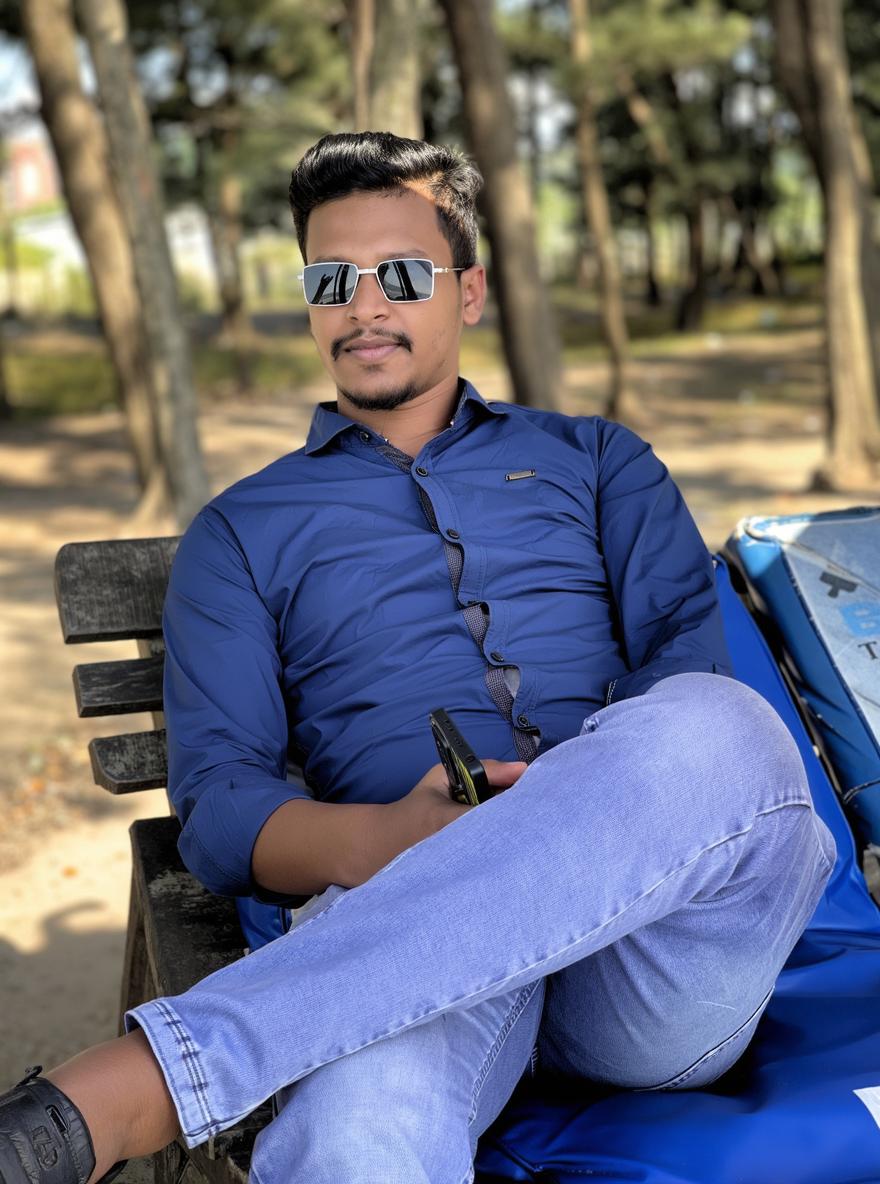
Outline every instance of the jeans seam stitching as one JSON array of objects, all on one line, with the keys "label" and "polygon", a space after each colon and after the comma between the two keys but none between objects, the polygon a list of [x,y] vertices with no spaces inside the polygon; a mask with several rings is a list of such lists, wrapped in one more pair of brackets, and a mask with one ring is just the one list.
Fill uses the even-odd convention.
[{"label": "jeans seam stitching", "polygon": [[479,1094],[491,1068],[500,1052],[512,1028],[524,1010],[540,983],[541,978],[523,988],[500,1028],[485,1058],[473,1088],[468,1126],[472,1124],[478,1109]]},{"label": "jeans seam stitching", "polygon": [[199,1108],[205,1121],[204,1125],[188,1133],[194,1136],[211,1129],[213,1134],[220,1129],[212,1118],[206,1099],[208,1084],[202,1069],[198,1051],[179,1017],[162,999],[156,999],[156,1006],[166,1025],[171,1029],[173,1037],[182,1050],[180,1058],[184,1065]]}]

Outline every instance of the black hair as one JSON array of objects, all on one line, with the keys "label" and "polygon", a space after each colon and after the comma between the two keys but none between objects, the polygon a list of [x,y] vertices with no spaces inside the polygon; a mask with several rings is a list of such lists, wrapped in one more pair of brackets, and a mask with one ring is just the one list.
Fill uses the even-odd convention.
[{"label": "black hair", "polygon": [[300,249],[306,260],[305,242],[309,215],[320,204],[358,192],[395,192],[412,185],[422,185],[434,196],[441,231],[451,246],[454,267],[471,267],[476,261],[478,231],[474,201],[484,181],[476,166],[460,152],[447,147],[397,136],[389,132],[365,132],[325,135],[307,151],[291,173],[289,198]]}]

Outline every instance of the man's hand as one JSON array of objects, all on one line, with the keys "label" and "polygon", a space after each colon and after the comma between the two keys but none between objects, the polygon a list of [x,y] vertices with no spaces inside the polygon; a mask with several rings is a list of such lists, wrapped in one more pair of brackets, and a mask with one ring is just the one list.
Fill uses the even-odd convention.
[{"label": "man's hand", "polygon": [[[448,777],[442,762],[431,767],[411,791],[402,798],[385,806],[387,817],[395,836],[394,845],[401,851],[426,838],[474,807],[457,803],[450,797]],[[524,761],[508,762],[485,758],[482,762],[490,784],[499,793],[516,782],[528,766]]]}]

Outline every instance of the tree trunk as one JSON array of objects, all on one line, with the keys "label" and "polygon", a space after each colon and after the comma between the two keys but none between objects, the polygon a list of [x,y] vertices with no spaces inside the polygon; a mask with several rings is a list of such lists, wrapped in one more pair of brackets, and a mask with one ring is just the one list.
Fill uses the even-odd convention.
[{"label": "tree trunk", "polygon": [[177,289],[164,227],[162,206],[148,117],[138,85],[128,41],[126,13],[121,0],[78,0],[78,9],[89,48],[101,98],[110,149],[110,158],[126,229],[132,246],[135,274],[141,298],[149,352],[148,365],[154,393],[159,440],[178,524],[184,528],[209,497],[209,489],[198,439],[196,398],[192,377],[189,344],[182,321]]},{"label": "tree trunk", "polygon": [[778,279],[769,262],[763,258],[758,242],[756,213],[753,209],[745,209],[741,215],[741,239],[745,256],[753,275],[752,294],[757,296],[780,295]]},{"label": "tree trunk", "polygon": [[22,19],[40,91],[43,118],[53,145],[68,208],[86,257],[96,301],[125,416],[139,484],[143,490],[150,489],[150,503],[160,507],[170,505],[170,487],[160,456],[146,356],[142,308],[134,279],[132,255],[107,164],[107,145],[104,130],[95,108],[82,89],[71,0],[23,0]]},{"label": "tree trunk", "polygon": [[351,30],[351,53],[353,82],[354,130],[370,130],[370,77],[375,37],[375,0],[350,0],[349,7]]},{"label": "tree trunk", "polygon": [[249,349],[252,325],[244,301],[240,249],[243,236],[242,219],[242,190],[241,179],[230,162],[234,148],[234,132],[225,132],[220,149],[222,170],[215,188],[205,156],[211,151],[211,138],[207,136],[200,138],[197,145],[201,190],[205,197],[205,211],[220,303],[221,325],[221,338],[230,344],[238,389],[242,394],[250,390],[253,384],[253,368]]},{"label": "tree trunk", "polygon": [[[4,261],[3,265],[6,277],[6,305],[1,315],[15,318],[19,313],[17,251],[15,229],[12,216],[7,208],[3,186],[0,184],[0,236],[2,240]],[[0,167],[3,163],[2,142],[0,144]]]},{"label": "tree trunk", "polygon": [[357,130],[390,131],[399,136],[420,139],[423,134],[419,40],[422,0],[350,0],[351,44],[354,102],[354,122]]},{"label": "tree trunk", "polygon": [[517,157],[514,114],[506,83],[508,67],[505,49],[493,24],[491,0],[441,0],[448,24],[458,67],[471,148],[485,180],[483,199],[504,348],[516,402],[529,406],[556,409],[559,405],[561,374],[561,351],[549,299],[542,279],[535,235],[535,220],[527,179]]},{"label": "tree trunk", "polygon": [[825,174],[825,297],[832,406],[831,445],[829,455],[816,474],[816,484],[825,489],[864,488],[880,480],[880,430],[870,337],[862,285],[865,204],[858,170],[855,122],[844,43],[840,0],[804,0],[810,65],[815,79],[821,157]]},{"label": "tree trunk", "polygon": [[[819,110],[820,103],[810,45],[808,15],[805,0],[772,0],[771,10],[775,33],[774,41],[776,70],[787,98],[797,117],[827,205],[825,149]],[[863,134],[851,101],[847,100],[851,113],[849,124],[852,134],[853,166],[857,176],[860,230],[860,276],[869,331],[876,398],[880,401],[880,247],[875,240],[873,221],[874,193],[875,189],[870,160]],[[840,50],[845,59],[845,50],[841,41]]]},{"label": "tree trunk", "polygon": [[686,209],[688,240],[688,271],[685,290],[680,299],[676,321],[676,330],[682,332],[698,330],[702,324],[705,306],[706,292],[706,278],[704,237],[703,201],[698,199]]},{"label": "tree trunk", "polygon": [[644,218],[646,238],[646,267],[644,300],[649,307],[660,307],[663,303],[662,293],[657,275],[657,248],[656,235],[651,198],[647,193],[644,209]]},{"label": "tree trunk", "polygon": [[611,220],[608,197],[602,172],[595,106],[591,90],[592,42],[588,0],[569,0],[572,62],[577,72],[576,119],[576,142],[583,201],[588,223],[593,235],[599,272],[599,307],[603,335],[609,350],[611,369],[611,386],[604,413],[609,418],[638,420],[640,407],[627,380],[627,363],[628,337],[624,311],[623,292],[614,231]]},{"label": "tree trunk", "polygon": [[421,75],[419,41],[422,6],[421,0],[377,0],[375,17],[376,25],[370,73],[369,126],[374,130],[390,131],[400,136],[419,139],[424,135],[421,109]]},{"label": "tree trunk", "polygon": [[215,134],[209,131],[196,139],[196,161],[198,190],[202,195],[220,306],[221,336],[232,343],[239,389],[243,392],[252,385],[252,372],[247,349],[252,326],[245,307],[240,260],[240,245],[243,237],[241,184],[239,176],[229,168],[229,159],[234,146],[233,133],[224,133],[219,154],[225,167],[217,183],[212,166]]},{"label": "tree trunk", "polygon": [[246,338],[250,330],[250,320],[245,308],[240,260],[240,250],[242,238],[242,188],[240,179],[234,172],[226,171],[219,179],[216,228],[218,235],[216,246],[217,252],[218,285],[221,299],[222,317],[222,331],[235,341],[240,342]]},{"label": "tree trunk", "polygon": [[0,421],[5,421],[11,419],[13,415],[13,410],[9,400],[9,393],[6,379],[5,356],[5,347],[3,339],[3,331],[2,324],[0,324]]}]

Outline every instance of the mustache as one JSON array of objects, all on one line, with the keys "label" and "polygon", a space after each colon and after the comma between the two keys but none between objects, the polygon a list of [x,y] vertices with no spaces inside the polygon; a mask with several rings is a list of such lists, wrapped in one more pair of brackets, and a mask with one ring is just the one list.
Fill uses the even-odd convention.
[{"label": "mustache", "polygon": [[331,343],[330,352],[333,360],[337,360],[341,352],[358,340],[365,337],[374,338],[383,338],[412,352],[412,340],[405,334],[376,329],[369,332],[361,330],[336,339]]}]

